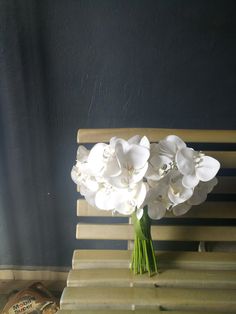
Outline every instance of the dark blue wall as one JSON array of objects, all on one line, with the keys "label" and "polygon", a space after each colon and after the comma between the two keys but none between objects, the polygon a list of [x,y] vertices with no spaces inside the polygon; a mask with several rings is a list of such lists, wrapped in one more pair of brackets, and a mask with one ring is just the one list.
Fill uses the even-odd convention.
[{"label": "dark blue wall", "polygon": [[184,0],[141,0],[59,0],[55,1],[17,0],[0,0],[0,208],[0,265],[71,265],[72,250],[78,245],[75,239],[76,214],[75,209],[77,194],[70,178],[70,171],[76,155],[76,133],[78,128],[107,127],[146,127],[234,129],[236,125],[236,1]]}]

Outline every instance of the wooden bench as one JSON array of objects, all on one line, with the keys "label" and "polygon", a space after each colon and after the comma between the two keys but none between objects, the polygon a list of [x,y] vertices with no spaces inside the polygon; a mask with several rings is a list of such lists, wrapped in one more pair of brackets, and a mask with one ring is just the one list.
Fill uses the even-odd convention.
[{"label": "wooden bench", "polygon": [[[216,251],[206,252],[199,252],[198,247],[199,243],[218,243],[222,241],[227,244],[231,243],[231,249],[236,242],[236,172],[236,131],[224,130],[188,130],[166,129],[129,129],[83,129],[78,131],[78,144],[86,143],[107,142],[113,136],[121,137],[127,139],[136,134],[145,135],[152,141],[156,142],[170,134],[178,135],[186,142],[192,143],[221,162],[221,168],[218,178],[219,182],[205,203],[194,207],[185,215],[178,218],[172,215],[168,215],[152,227],[152,238],[164,249],[166,244],[167,250],[157,250],[158,262],[160,273],[152,277],[145,275],[134,275],[129,271],[133,235],[133,229],[128,218],[123,218],[119,216],[112,216],[111,212],[101,211],[92,208],[83,200],[78,200],[77,211],[79,218],[76,234],[82,246],[85,241],[92,240],[87,249],[74,250],[72,269],[69,274],[66,287],[61,298],[61,314],[67,314],[79,313],[84,314],[117,313],[127,314],[132,312],[142,314],[166,312],[176,313],[236,313],[236,252],[220,252]],[[103,243],[110,245],[109,250],[104,248]],[[188,251],[184,251],[187,246]]]}]

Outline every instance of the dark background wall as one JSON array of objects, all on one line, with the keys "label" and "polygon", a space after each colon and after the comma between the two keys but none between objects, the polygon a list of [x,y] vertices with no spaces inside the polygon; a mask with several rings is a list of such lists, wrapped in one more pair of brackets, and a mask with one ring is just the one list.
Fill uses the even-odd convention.
[{"label": "dark background wall", "polygon": [[236,85],[236,1],[182,0],[91,0],[59,0],[55,1],[17,0],[0,0],[0,265],[51,265],[58,266],[71,265],[72,250],[78,246],[75,238],[75,226],[77,221],[75,211],[77,193],[70,177],[70,171],[76,155],[76,133],[78,128],[107,127],[146,127],[234,129],[236,125]]}]

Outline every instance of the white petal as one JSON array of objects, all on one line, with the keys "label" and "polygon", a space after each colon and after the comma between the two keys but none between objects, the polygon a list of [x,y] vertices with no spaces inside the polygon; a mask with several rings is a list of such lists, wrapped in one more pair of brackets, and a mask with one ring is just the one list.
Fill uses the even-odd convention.
[{"label": "white petal", "polygon": [[148,163],[146,163],[144,167],[140,169],[136,170],[135,169],[131,175],[130,174],[129,181],[131,183],[137,183],[141,181],[145,175],[147,171],[148,167]]},{"label": "white petal", "polygon": [[96,192],[99,188],[99,184],[95,179],[89,178],[85,181],[85,184],[88,190],[90,190],[92,192]]},{"label": "white petal", "polygon": [[110,191],[105,188],[101,188],[96,194],[95,199],[95,204],[98,208],[106,210],[112,210],[116,209],[123,200],[124,194],[123,195],[120,191],[114,190],[112,190]]},{"label": "white petal", "polygon": [[193,149],[189,148],[183,148],[177,152],[175,160],[176,160],[177,166],[180,172],[184,175],[188,175],[193,174],[195,170],[195,166],[193,158],[195,156],[195,152]]},{"label": "white petal", "polygon": [[142,138],[138,135],[136,135],[134,136],[129,139],[128,138],[128,143],[131,144],[139,144],[141,139]]},{"label": "white petal", "polygon": [[169,157],[162,155],[158,155],[157,154],[153,155],[149,160],[149,163],[156,169],[162,168],[164,165],[168,166],[172,161]]},{"label": "white petal", "polygon": [[148,214],[151,219],[160,219],[165,216],[166,210],[166,209],[162,202],[158,201],[154,201],[156,202],[150,202],[148,205]]},{"label": "white petal", "polygon": [[136,207],[132,205],[133,204],[127,201],[122,203],[117,206],[116,205],[115,211],[123,215],[129,215],[129,216],[135,211]]},{"label": "white petal", "polygon": [[202,160],[199,165],[199,166],[196,167],[196,174],[201,181],[208,181],[212,179],[217,173],[220,167],[220,163],[215,159],[211,157],[207,156],[203,156],[202,159]]},{"label": "white petal", "polygon": [[138,189],[137,189],[135,197],[136,203],[137,208],[139,208],[143,203],[146,197],[147,192],[147,188],[145,184],[146,183],[141,182],[138,186]]},{"label": "white petal", "polygon": [[199,180],[195,174],[191,175],[187,175],[183,176],[182,183],[184,187],[189,188],[190,188],[190,189],[195,187],[199,182]]},{"label": "white petal", "polygon": [[176,216],[184,215],[186,213],[190,210],[191,206],[192,205],[190,205],[185,202],[185,203],[180,204],[176,206],[174,206],[172,210],[173,210],[173,214]]},{"label": "white petal", "polygon": [[87,190],[85,194],[80,191],[81,195],[83,195],[88,203],[89,204],[93,207],[96,207],[95,202],[95,193],[88,191]]},{"label": "white petal", "polygon": [[105,148],[109,145],[102,143],[98,143],[92,148],[89,154],[87,162],[88,162],[89,167],[93,173],[94,172],[96,174],[100,172],[104,166],[104,161],[103,156]]},{"label": "white petal", "polygon": [[177,204],[182,203],[189,199],[192,195],[193,193],[193,189],[183,188],[185,187],[180,186],[180,187],[177,191],[177,189],[174,190],[170,185],[168,192],[168,196],[171,201],[173,204]]},{"label": "white petal", "polygon": [[75,166],[74,165],[71,171],[71,177],[74,182],[74,183],[78,184],[79,182],[78,177],[79,179],[79,171],[77,167]]},{"label": "white petal", "polygon": [[110,140],[110,146],[113,150],[114,149],[118,139],[117,137],[112,137]]},{"label": "white petal", "polygon": [[148,159],[150,155],[150,153],[148,149],[144,147],[133,144],[127,153],[125,157],[126,163],[129,167],[137,169],[143,168],[147,162]]},{"label": "white petal", "polygon": [[143,208],[138,208],[136,212],[137,219],[140,220],[142,218],[144,210],[143,212]]},{"label": "white petal", "polygon": [[108,162],[105,165],[105,171],[103,173],[104,177],[112,177],[117,176],[121,174],[121,168],[116,157],[116,156],[109,158]]},{"label": "white petal", "polygon": [[161,140],[157,145],[156,149],[158,149],[158,153],[161,155],[166,156],[170,158],[172,161],[174,158],[176,153],[176,149],[174,145],[172,143],[165,140]]},{"label": "white petal", "polygon": [[82,145],[81,144],[78,148],[77,153],[77,160],[81,162],[87,161],[88,156],[89,154],[89,150],[85,147]]},{"label": "white petal", "polygon": [[171,143],[171,144],[176,146],[177,150],[179,150],[186,147],[186,144],[182,139],[175,135],[170,135],[165,138],[166,140],[167,141]]},{"label": "white petal", "polygon": [[141,138],[140,145],[145,147],[149,149],[150,149],[150,143],[147,137],[145,136]]},{"label": "white petal", "polygon": [[205,191],[200,191],[196,190],[198,191],[194,191],[193,196],[188,200],[188,204],[193,205],[198,205],[204,202],[207,198],[207,193],[203,192]]}]

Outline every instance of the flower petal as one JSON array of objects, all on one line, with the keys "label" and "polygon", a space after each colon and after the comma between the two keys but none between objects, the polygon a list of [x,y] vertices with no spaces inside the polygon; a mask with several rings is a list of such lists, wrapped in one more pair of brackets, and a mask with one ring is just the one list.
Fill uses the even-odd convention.
[{"label": "flower petal", "polygon": [[144,210],[143,212],[143,208],[138,208],[136,212],[137,219],[140,220],[142,218]]},{"label": "flower petal", "polygon": [[151,219],[160,219],[164,216],[166,212],[166,208],[163,204],[162,202],[158,201],[153,201],[155,202],[150,202],[148,205],[148,214]]},{"label": "flower petal", "polygon": [[185,202],[181,204],[179,204],[177,205],[172,208],[173,213],[176,217],[177,216],[183,215],[189,211],[191,207],[191,205],[186,202]]},{"label": "flower petal", "polygon": [[78,184],[79,182],[79,169],[75,166],[73,166],[71,172],[71,177],[74,182],[74,183]]},{"label": "flower petal", "polygon": [[130,215],[134,212],[136,208],[131,202],[127,201],[126,202],[120,203],[120,204],[116,206],[115,211],[121,214],[127,216],[125,215]]},{"label": "flower petal", "polygon": [[104,187],[100,189],[99,190],[96,194],[95,199],[95,204],[99,209],[108,210],[113,210],[121,204],[125,199],[125,190],[122,194],[121,190],[119,190],[113,189],[111,186],[111,189]]},{"label": "flower petal", "polygon": [[165,140],[169,142],[179,150],[186,147],[186,143],[179,137],[175,135],[170,135],[166,137]]},{"label": "flower petal", "polygon": [[145,147],[139,146],[134,144],[131,147],[128,151],[126,155],[126,161],[127,165],[131,168],[139,169],[144,167],[147,162],[148,158],[149,158],[150,154],[149,150]]},{"label": "flower petal", "polygon": [[192,196],[188,201],[188,204],[193,205],[198,205],[204,202],[207,198],[207,193],[205,191],[194,190],[194,192]]},{"label": "flower petal", "polygon": [[140,141],[140,145],[145,147],[149,149],[150,149],[150,143],[147,137],[145,136],[143,136]]},{"label": "flower petal", "polygon": [[112,158],[111,156],[105,165],[105,171],[103,173],[104,177],[113,177],[117,176],[121,174],[121,168],[116,157],[117,156],[113,156]]},{"label": "flower petal", "polygon": [[129,141],[127,141],[130,145],[133,144],[139,144],[141,139],[141,136],[137,135],[134,136],[127,140]]},{"label": "flower petal", "polygon": [[183,186],[190,189],[196,187],[199,182],[199,180],[195,174],[191,175],[192,174],[188,175],[184,175],[182,181]]},{"label": "flower petal", "polygon": [[93,173],[97,175],[103,168],[104,166],[104,160],[103,156],[105,148],[109,146],[108,145],[103,143],[97,143],[91,150],[89,154],[87,162],[88,162],[89,167]]},{"label": "flower petal", "polygon": [[147,191],[147,187],[145,183],[142,182],[139,184],[138,185],[135,196],[136,204],[137,208],[141,207],[141,206],[143,203],[146,197]]},{"label": "flower petal", "polygon": [[193,159],[195,155],[195,151],[192,149],[187,147],[182,149],[177,152],[175,160],[176,160],[177,166],[180,172],[184,175],[189,175],[194,173],[195,171],[195,166],[194,161]]},{"label": "flower petal", "polygon": [[136,170],[133,171],[129,178],[129,183],[137,183],[141,181],[145,175],[147,171],[148,167],[148,163],[146,163],[144,167],[140,169]]},{"label": "flower petal", "polygon": [[214,158],[208,156],[204,156],[203,155],[202,160],[196,168],[196,174],[200,180],[205,182],[211,180],[217,173],[220,167],[220,163]]},{"label": "flower petal", "polygon": [[169,188],[168,192],[168,196],[172,203],[178,205],[176,204],[182,203],[189,199],[193,194],[193,189],[187,188],[186,188],[181,185],[182,186],[176,187],[175,185],[174,189],[171,185]]},{"label": "flower petal", "polygon": [[85,146],[81,145],[78,147],[77,154],[77,160],[81,162],[83,162],[87,161],[88,155],[89,155],[89,151]]}]

